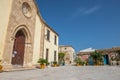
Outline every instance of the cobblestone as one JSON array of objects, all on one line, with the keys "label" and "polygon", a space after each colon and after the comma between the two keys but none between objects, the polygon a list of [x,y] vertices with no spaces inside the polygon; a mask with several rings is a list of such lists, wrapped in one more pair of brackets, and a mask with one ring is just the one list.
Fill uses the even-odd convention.
[{"label": "cobblestone", "polygon": [[0,73],[0,80],[120,80],[120,67],[116,66],[82,66],[78,67],[74,66],[62,66],[60,67],[52,67],[44,69],[45,70],[40,69],[32,70],[18,71],[8,72],[4,72]]}]

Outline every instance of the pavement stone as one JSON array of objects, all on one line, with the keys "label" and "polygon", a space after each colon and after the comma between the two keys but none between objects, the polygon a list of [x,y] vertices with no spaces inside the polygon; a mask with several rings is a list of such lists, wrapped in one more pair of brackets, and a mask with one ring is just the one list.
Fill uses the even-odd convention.
[{"label": "pavement stone", "polygon": [[21,71],[20,71],[4,72],[0,73],[0,80],[120,80],[120,66],[78,66],[80,67],[74,66],[61,66],[59,67],[50,67],[42,70],[42,69],[29,70]]}]

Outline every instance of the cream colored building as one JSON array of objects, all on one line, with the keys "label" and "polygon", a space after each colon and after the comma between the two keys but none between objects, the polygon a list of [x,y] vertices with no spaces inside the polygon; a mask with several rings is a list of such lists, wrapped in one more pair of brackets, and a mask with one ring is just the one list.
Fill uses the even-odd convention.
[{"label": "cream colored building", "polygon": [[74,57],[75,51],[73,47],[68,45],[63,45],[59,46],[59,54],[61,52],[65,53],[65,58],[64,56],[65,64],[68,64],[73,63],[74,59]]},{"label": "cream colored building", "polygon": [[44,34],[45,32],[44,36],[45,34],[44,43],[44,56],[43,54],[44,59],[45,59],[49,60],[47,61],[50,62],[50,63],[54,61],[58,61],[58,34],[51,28],[46,24],[43,26],[45,26],[45,30]]},{"label": "cream colored building", "polygon": [[[37,62],[39,58],[47,58],[45,57],[46,53],[46,49],[50,50],[49,51],[49,61],[53,61],[55,58],[56,55],[56,60],[58,60],[58,35],[52,28],[48,26],[42,18],[39,11],[35,0],[0,0],[0,23],[1,21],[0,28],[0,38],[1,36],[0,43],[0,59],[2,59],[2,63],[4,71],[5,70],[9,70],[13,69],[17,64],[17,66],[26,67],[32,67],[37,64],[38,64]],[[46,31],[49,30],[50,32],[50,41],[46,40]],[[55,44],[54,42],[55,42],[57,43]],[[55,41],[53,40],[57,40]]]}]

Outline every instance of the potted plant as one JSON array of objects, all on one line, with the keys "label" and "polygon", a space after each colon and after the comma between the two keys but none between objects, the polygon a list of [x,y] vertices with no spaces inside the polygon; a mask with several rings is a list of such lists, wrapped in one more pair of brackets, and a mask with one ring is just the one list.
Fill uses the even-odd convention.
[{"label": "potted plant", "polygon": [[51,65],[50,64],[47,60],[46,65],[47,66]]},{"label": "potted plant", "polygon": [[99,60],[99,65],[103,65],[103,58],[102,56]]},{"label": "potted plant", "polygon": [[3,60],[0,60],[0,72],[2,72],[2,68],[1,61]]},{"label": "potted plant", "polygon": [[54,68],[55,67],[57,66],[57,61],[53,61]]},{"label": "potted plant", "polygon": [[39,64],[40,62],[40,68],[43,69],[44,69],[47,62],[47,60],[42,58],[41,57],[38,61]]},{"label": "potted plant", "polygon": [[75,58],[76,66],[78,66],[82,65],[82,60],[80,58],[76,58],[76,60]]}]

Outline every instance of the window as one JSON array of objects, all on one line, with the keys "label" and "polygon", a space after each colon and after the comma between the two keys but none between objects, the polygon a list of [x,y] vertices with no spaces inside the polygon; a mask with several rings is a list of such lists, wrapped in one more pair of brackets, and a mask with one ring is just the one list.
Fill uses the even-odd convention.
[{"label": "window", "polygon": [[51,41],[50,40],[50,32],[51,31],[47,30],[47,40]]},{"label": "window", "polygon": [[46,60],[48,61],[49,49],[46,49]]},{"label": "window", "polygon": [[26,2],[25,1],[22,5],[22,10],[23,14],[27,17],[31,17],[31,9],[30,5]]},{"label": "window", "polygon": [[54,51],[54,61],[56,61],[56,53],[58,52]]},{"label": "window", "polygon": [[54,39],[54,43],[56,46],[57,42],[57,36],[55,34]]}]

